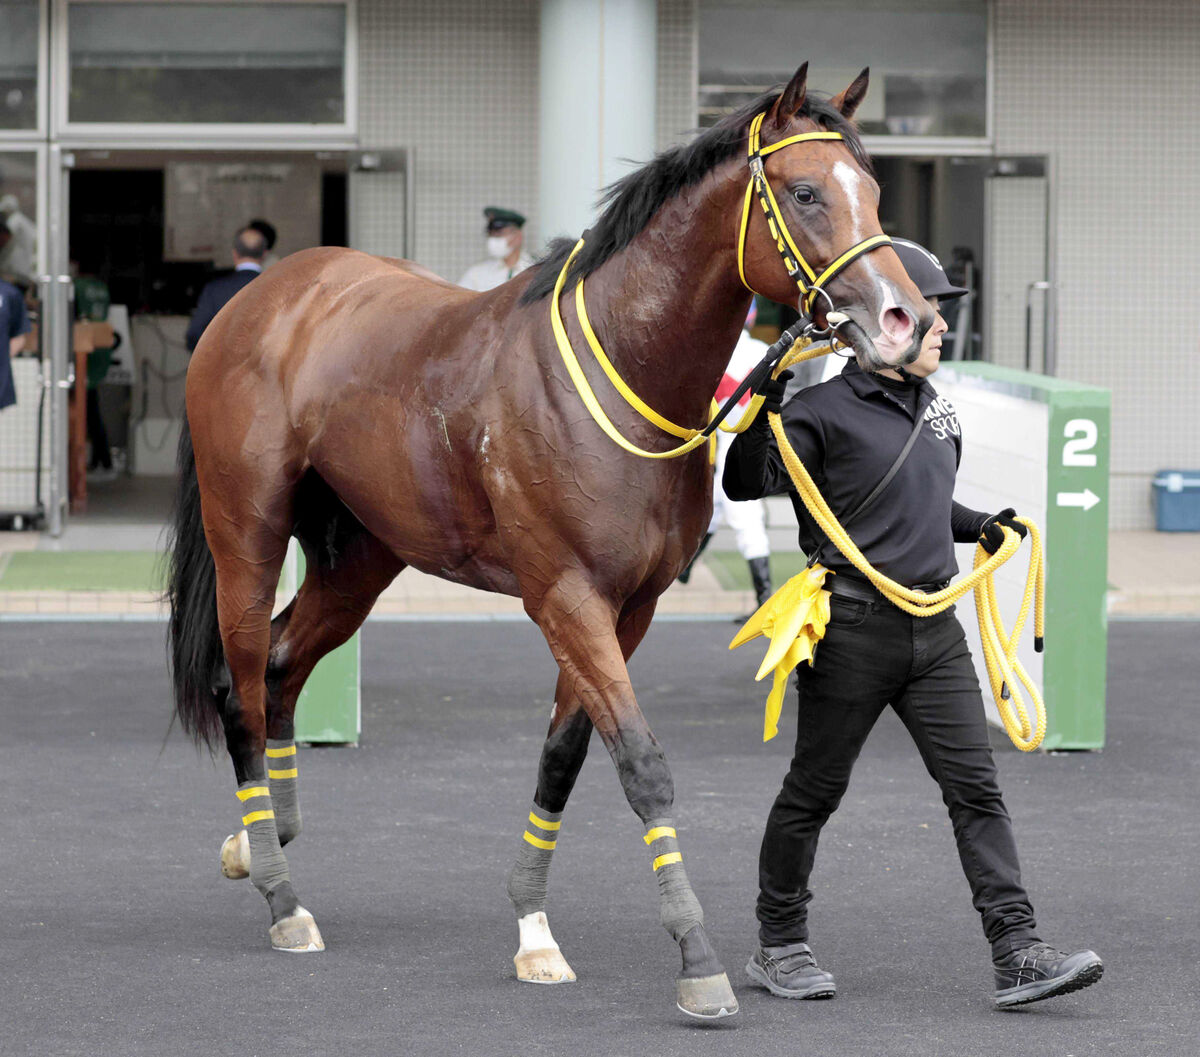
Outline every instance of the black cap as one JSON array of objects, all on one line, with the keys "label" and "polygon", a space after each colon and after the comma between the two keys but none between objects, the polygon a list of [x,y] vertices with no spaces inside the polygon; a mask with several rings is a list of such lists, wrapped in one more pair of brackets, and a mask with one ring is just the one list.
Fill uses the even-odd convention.
[{"label": "black cap", "polygon": [[902,238],[892,238],[892,245],[905,269],[923,297],[947,300],[960,297],[967,293],[967,289],[951,284],[939,260],[933,253],[916,243]]},{"label": "black cap", "polygon": [[487,226],[488,231],[495,231],[509,226],[522,227],[526,221],[526,217],[515,211],[501,207],[489,206],[484,208],[483,212],[488,221]]}]

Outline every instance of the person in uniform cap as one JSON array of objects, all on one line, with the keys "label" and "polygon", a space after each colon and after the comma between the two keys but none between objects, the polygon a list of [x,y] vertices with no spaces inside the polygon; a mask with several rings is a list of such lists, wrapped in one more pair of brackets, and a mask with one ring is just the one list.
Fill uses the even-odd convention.
[{"label": "person in uniform cap", "polygon": [[[833,974],[819,966],[809,945],[810,880],[821,830],[844,796],[859,751],[882,712],[890,705],[909,731],[948,808],[962,866],[991,951],[995,979],[994,1006],[1005,1008],[1061,995],[1098,982],[1104,970],[1101,960],[1091,949],[1065,953],[1042,942],[1020,871],[1013,828],[998,785],[980,687],[963,630],[952,607],[927,617],[910,616],[884,597],[827,539],[795,493],[764,412],[730,447],[722,481],[730,499],[745,501],[790,490],[799,521],[801,550],[829,569],[830,617],[812,660],[797,667],[798,715],[795,754],[765,827],[759,858],[759,943],[746,968],[750,979],[783,998],[831,997],[836,991]],[[957,572],[954,544],[976,542],[993,554],[1003,542],[1005,526],[1024,536],[1027,530],[1011,508],[992,514],[973,510],[952,499],[963,440],[955,408],[926,380],[938,367],[946,323],[938,311],[941,301],[967,293],[949,282],[935,255],[915,243],[895,238],[892,248],[936,314],[912,365],[866,373],[851,359],[837,377],[785,398],[787,370],[765,388],[763,410],[779,413],[789,441],[839,520],[856,513],[848,532],[870,564],[903,586],[930,592],[942,589]],[[879,889],[888,913],[914,930],[906,904],[911,892]],[[933,948],[921,980],[897,980],[901,987],[930,988],[946,963]],[[890,477],[877,502],[860,503]]]},{"label": "person in uniform cap", "polygon": [[527,268],[533,263],[531,258],[523,252],[523,226],[527,219],[520,213],[504,208],[489,206],[482,211],[487,219],[486,228],[487,259],[469,267],[459,280],[459,285],[471,290],[482,292],[495,288]]}]

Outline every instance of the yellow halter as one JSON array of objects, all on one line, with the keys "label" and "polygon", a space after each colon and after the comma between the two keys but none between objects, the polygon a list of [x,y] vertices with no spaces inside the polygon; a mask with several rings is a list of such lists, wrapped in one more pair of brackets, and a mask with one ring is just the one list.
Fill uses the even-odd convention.
[{"label": "yellow halter", "polygon": [[744,197],[738,243],[738,265],[741,282],[753,293],[757,293],[746,280],[744,252],[750,214],[751,196],[756,193],[767,220],[768,227],[790,277],[797,285],[800,295],[798,308],[805,315],[811,315],[813,301],[818,293],[824,295],[831,309],[832,301],[823,287],[857,258],[872,250],[891,243],[891,238],[881,233],[864,239],[840,255],[819,274],[805,259],[786,226],[764,170],[764,157],[792,144],[813,141],[844,141],[843,133],[827,130],[798,134],[764,147],[761,143],[761,128],[766,115],[764,111],[754,118],[749,128],[748,159],[751,174]]},{"label": "yellow halter", "polygon": [[[749,128],[748,159],[751,173],[743,203],[737,253],[739,274],[744,285],[755,294],[745,278],[744,253],[752,193],[756,190],[771,232],[788,272],[800,290],[799,308],[807,317],[816,294],[823,294],[832,309],[832,302],[823,286],[860,256],[892,241],[883,233],[868,237],[846,251],[818,274],[806,261],[784,223],[763,168],[764,156],[796,143],[818,140],[845,140],[842,132],[822,131],[799,134],[764,147],[761,143],[761,129],[766,112],[756,115]],[[605,353],[590,324],[585,305],[583,279],[575,287],[576,310],[586,341],[597,361],[618,392],[644,419],[685,442],[667,451],[651,452],[629,442],[605,414],[576,357],[565,329],[559,303],[570,265],[585,243],[581,237],[563,265],[551,296],[551,324],[558,348],[572,380],[590,414],[603,431],[626,452],[650,459],[668,459],[683,456],[714,437],[718,409],[714,400],[709,422],[702,430],[678,426],[655,411],[629,388]],[[734,427],[721,422],[718,428],[731,433],[743,432],[757,415],[763,399],[757,395]]]}]

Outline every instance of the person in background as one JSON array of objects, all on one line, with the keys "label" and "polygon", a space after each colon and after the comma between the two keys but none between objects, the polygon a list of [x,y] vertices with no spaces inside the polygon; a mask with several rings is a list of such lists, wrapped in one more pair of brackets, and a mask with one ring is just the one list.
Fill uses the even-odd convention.
[{"label": "person in background", "polygon": [[22,292],[9,283],[0,280],[0,411],[16,403],[16,395],[10,359],[22,351],[31,328]]},{"label": "person in background", "polygon": [[[707,531],[695,556],[678,578],[683,584],[689,581],[693,567],[723,521],[734,531],[737,549],[748,565],[757,605],[761,606],[773,592],[770,573],[770,548],[765,526],[765,500],[735,501],[727,496],[721,483],[728,452],[735,435],[718,429],[716,472],[713,494],[713,514]],[[722,405],[760,361],[768,348],[767,344],[752,337],[750,333],[757,316],[757,304],[753,302],[734,351],[716,392],[716,401]],[[748,391],[726,421],[734,425],[750,403],[753,393]]]},{"label": "person in background", "polygon": [[262,264],[264,270],[278,262],[279,257],[273,253],[277,240],[277,229],[268,221],[261,218],[256,218],[248,221],[247,228],[258,231],[266,241],[266,248]]},{"label": "person in background", "polygon": [[16,195],[8,194],[0,198],[0,220],[11,234],[7,241],[0,236],[0,279],[4,279],[27,291],[33,283],[36,255],[36,224],[20,210]]},{"label": "person in background", "polygon": [[490,206],[483,210],[486,219],[487,259],[469,267],[459,280],[458,285],[479,292],[490,290],[504,283],[520,272],[531,266],[533,260],[523,252],[523,229],[526,219],[523,215],[512,210]]},{"label": "person in background", "polygon": [[[961,863],[992,955],[995,1006],[1006,1008],[1078,990],[1101,980],[1102,960],[1089,949],[1066,954],[1043,942],[1021,876],[1013,828],[999,788],[980,688],[962,626],[951,608],[933,616],[911,616],[891,603],[831,545],[793,491],[803,551],[826,566],[831,616],[811,662],[797,668],[798,714],[795,754],[766,824],[759,857],[759,943],[746,967],[747,975],[779,998],[815,998],[835,995],[834,975],[818,966],[808,942],[809,885],[821,830],[842,799],[857,757],[874,724],[889,704],[906,726],[949,811]],[[954,543],[979,542],[992,554],[1003,544],[1004,528],[1027,534],[1011,508],[989,516],[952,500],[962,441],[955,408],[926,380],[939,364],[945,320],[937,313],[914,364],[867,374],[849,360],[838,377],[785,400],[786,372],[764,389],[764,410],[779,412],[787,437],[838,519],[845,519],[888,476],[878,502],[862,507],[848,531],[873,567],[906,587],[934,593],[957,572]],[[724,474],[725,491],[736,499],[752,499],[792,488],[765,412],[732,444]],[[940,300],[967,292],[950,284],[936,257],[921,246],[896,238],[892,247],[936,314]],[[903,891],[886,895],[888,913],[905,915]],[[938,954],[930,951],[931,964],[916,985],[930,988]]]},{"label": "person in background", "polygon": [[194,351],[206,328],[220,310],[234,295],[261,273],[267,248],[267,240],[261,231],[251,227],[247,227],[238,231],[233,241],[234,271],[210,281],[203,289],[186,332],[186,344],[189,352]]},{"label": "person in background", "polygon": [[[120,340],[119,335],[114,335],[114,344],[103,348],[96,347],[88,355],[86,387],[87,436],[91,446],[88,468],[88,481],[99,482],[111,480],[116,477],[106,428],[101,411],[98,388],[107,374]],[[94,267],[81,266],[71,261],[76,321],[104,322],[108,320],[111,297],[108,285],[98,277]]]}]

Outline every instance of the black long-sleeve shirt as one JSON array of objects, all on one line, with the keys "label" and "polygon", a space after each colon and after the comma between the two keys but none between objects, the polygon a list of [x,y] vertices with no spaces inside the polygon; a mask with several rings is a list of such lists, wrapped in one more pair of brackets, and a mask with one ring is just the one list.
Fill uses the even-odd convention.
[{"label": "black long-sleeve shirt", "polygon": [[[961,453],[960,427],[954,407],[925,380],[902,382],[863,373],[852,360],[838,377],[801,391],[785,404],[781,416],[788,439],[839,520],[857,507],[885,476],[907,441],[919,414],[924,423],[913,450],[890,483],[847,531],[874,568],[903,585],[930,584],[951,578],[958,571],[952,544],[976,540],[988,516],[953,501],[954,484]],[[723,479],[725,494],[736,501],[789,492],[800,524],[799,545],[810,556],[820,546],[820,561],[832,571],[859,575],[818,528],[794,490],[765,415],[761,413],[748,430],[737,437],[728,454]]]}]

